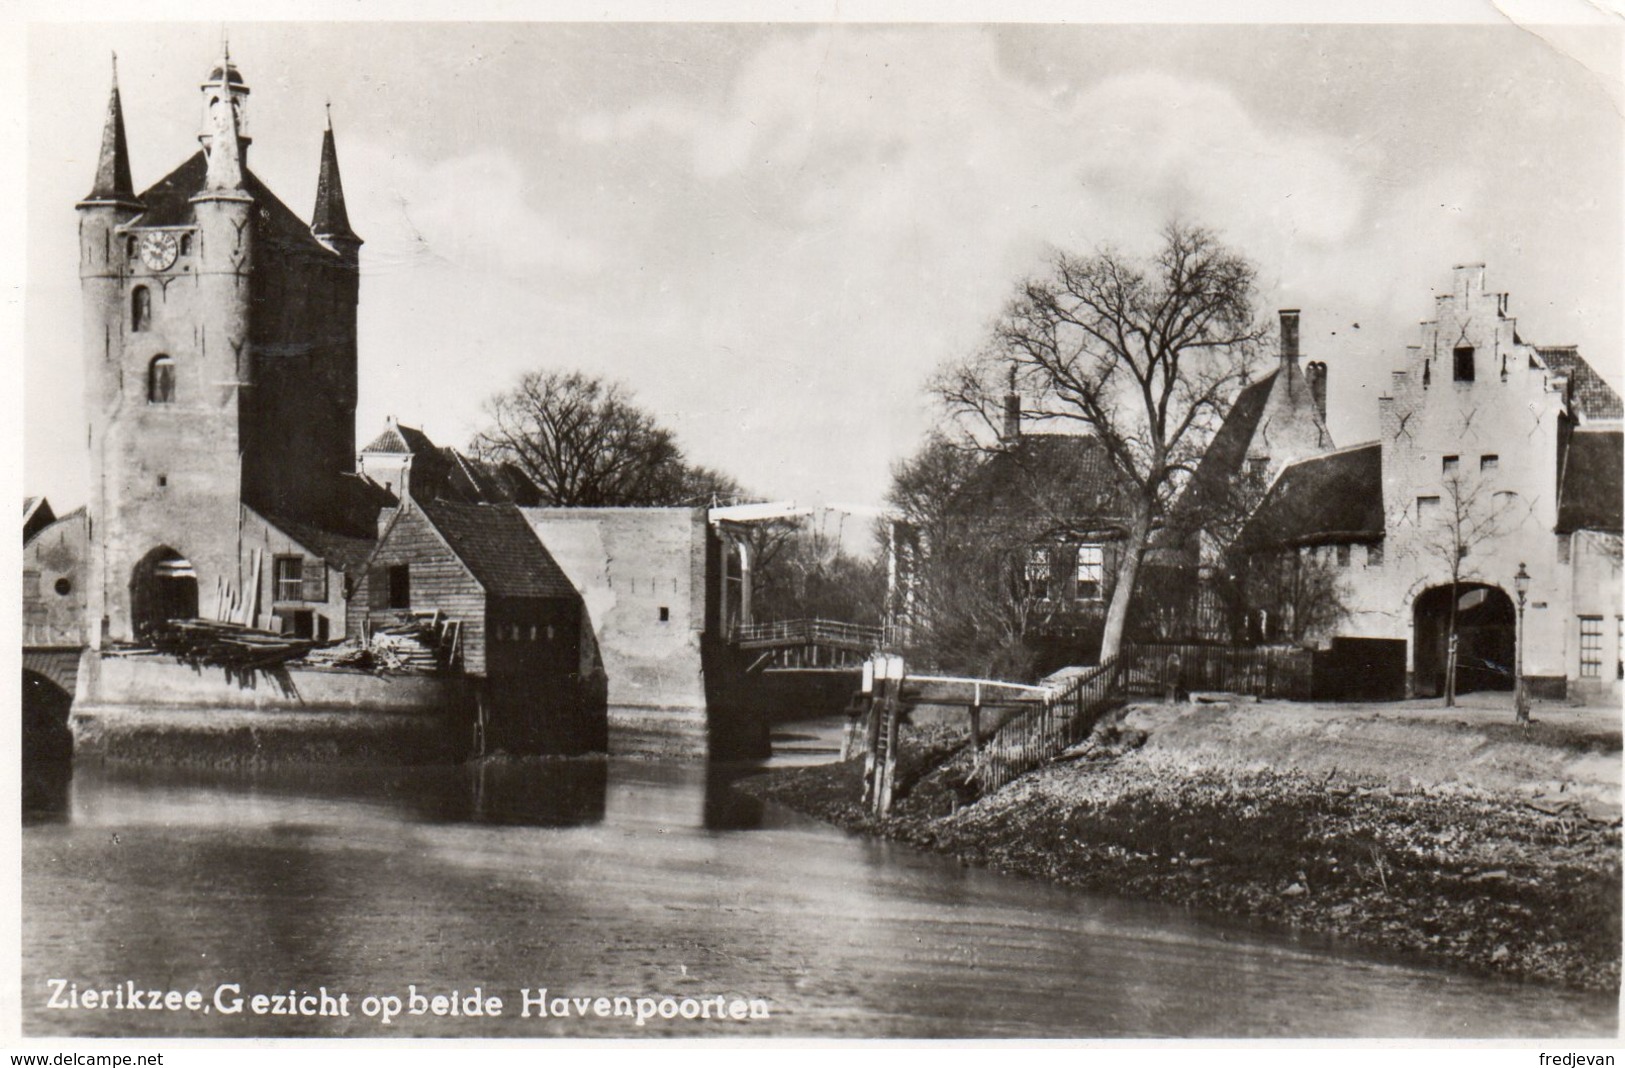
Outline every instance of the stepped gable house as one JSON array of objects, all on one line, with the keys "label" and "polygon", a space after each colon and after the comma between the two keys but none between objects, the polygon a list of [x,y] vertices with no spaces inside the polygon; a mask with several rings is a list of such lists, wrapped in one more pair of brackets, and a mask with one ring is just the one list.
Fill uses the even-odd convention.
[{"label": "stepped gable house", "polygon": [[1422,325],[1420,344],[1410,346],[1380,403],[1380,440],[1290,465],[1280,474],[1242,533],[1242,543],[1256,556],[1314,557],[1342,572],[1340,619],[1317,638],[1359,639],[1394,646],[1406,675],[1397,685],[1424,696],[1442,693],[1452,601],[1458,624],[1458,689],[1511,688],[1517,656],[1516,575],[1527,570],[1523,665],[1533,693],[1618,702],[1625,661],[1625,606],[1621,598],[1622,468],[1622,400],[1573,347],[1541,347],[1522,340],[1504,294],[1485,291],[1483,265],[1457,267],[1450,292],[1435,296],[1435,317]]}]

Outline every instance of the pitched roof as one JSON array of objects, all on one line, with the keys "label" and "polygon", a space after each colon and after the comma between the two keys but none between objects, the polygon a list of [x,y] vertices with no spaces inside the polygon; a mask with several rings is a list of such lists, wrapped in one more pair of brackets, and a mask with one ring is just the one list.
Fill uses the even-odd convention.
[{"label": "pitched roof", "polygon": [[412,456],[411,494],[417,500],[444,500],[467,503],[508,503],[533,507],[541,502],[541,491],[524,471],[512,463],[493,463],[468,456],[451,446],[438,446],[421,430],[397,423],[392,419],[381,434],[360,452]]},{"label": "pitched roof", "polygon": [[1569,395],[1571,407],[1586,420],[1618,420],[1625,417],[1625,408],[1619,395],[1578,352],[1576,346],[1537,347],[1536,350],[1549,369],[1567,375],[1569,382]]},{"label": "pitched roof", "polygon": [[1189,483],[1173,509],[1173,526],[1197,528],[1204,518],[1225,507],[1231,498],[1232,487],[1243,470],[1249,448],[1268,403],[1279,368],[1242,389],[1198,465]]},{"label": "pitched roof", "polygon": [[1622,471],[1625,467],[1625,435],[1619,430],[1578,430],[1570,437],[1559,491],[1557,533],[1571,533],[1578,530],[1593,530],[1619,533],[1625,526],[1625,498],[1622,494]]},{"label": "pitched roof", "polygon": [[994,515],[1047,520],[1059,525],[1077,521],[1122,519],[1127,513],[1119,487],[1119,477],[1103,444],[1092,435],[1046,434],[1025,434],[988,458],[958,491],[953,509],[963,515]]},{"label": "pitched roof", "polygon": [[1238,542],[1249,549],[1343,541],[1377,541],[1384,536],[1381,447],[1377,441],[1301,460],[1283,469],[1245,525]]},{"label": "pitched roof", "polygon": [[384,431],[360,451],[364,453],[407,454],[415,456],[439,450],[422,430],[397,423],[392,417],[387,423]]},{"label": "pitched roof", "polygon": [[[195,226],[196,216],[191,197],[205,189],[207,174],[207,155],[200,150],[139,196],[147,210],[130,223],[137,227]],[[337,255],[315,238],[309,226],[290,209],[254,174],[245,168],[243,178],[243,187],[261,211],[255,213],[255,240],[286,248],[300,248],[330,257]]]},{"label": "pitched roof", "polygon": [[418,503],[418,507],[489,595],[509,597],[576,597],[576,590],[515,505],[504,504],[476,505],[436,501]]}]

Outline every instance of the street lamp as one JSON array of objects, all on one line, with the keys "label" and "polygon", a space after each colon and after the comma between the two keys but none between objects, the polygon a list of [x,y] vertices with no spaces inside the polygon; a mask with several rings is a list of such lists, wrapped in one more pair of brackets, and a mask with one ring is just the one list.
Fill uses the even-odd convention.
[{"label": "street lamp", "polygon": [[1515,675],[1515,707],[1516,721],[1521,724],[1527,724],[1529,720],[1528,699],[1525,686],[1523,665],[1525,640],[1524,633],[1524,610],[1531,577],[1527,572],[1524,563],[1520,562],[1519,568],[1514,577],[1518,611],[1517,622]]}]

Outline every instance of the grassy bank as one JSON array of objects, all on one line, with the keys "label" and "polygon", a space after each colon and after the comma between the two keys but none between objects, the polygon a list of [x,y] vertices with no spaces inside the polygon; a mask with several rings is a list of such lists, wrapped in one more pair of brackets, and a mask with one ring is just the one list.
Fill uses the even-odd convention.
[{"label": "grassy bank", "polygon": [[[1597,990],[1618,990],[1620,969],[1621,891],[1617,731],[1559,730],[1513,736],[1497,725],[1345,712],[1320,723],[1300,706],[1253,706],[1208,710],[1126,709],[1066,757],[982,799],[963,790],[969,760],[947,732],[913,732],[903,752],[900,798],[888,820],[872,820],[857,803],[861,772],[858,762],[779,771],[740,784],[742,788],[855,831],[883,835],[980,865],[1102,892],[1157,899],[1325,934],[1368,947],[1420,955],[1502,975]],[[1314,738],[1313,754],[1278,760],[1303,748]]]}]

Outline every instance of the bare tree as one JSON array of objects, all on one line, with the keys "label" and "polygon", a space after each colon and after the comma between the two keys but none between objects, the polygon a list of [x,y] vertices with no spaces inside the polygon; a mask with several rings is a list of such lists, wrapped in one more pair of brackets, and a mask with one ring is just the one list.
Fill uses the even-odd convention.
[{"label": "bare tree", "polygon": [[1450,599],[1447,629],[1447,653],[1445,673],[1445,706],[1455,706],[1458,663],[1458,621],[1462,583],[1483,580],[1477,564],[1486,557],[1481,550],[1503,533],[1511,516],[1513,498],[1509,495],[1494,494],[1481,481],[1464,479],[1457,470],[1445,478],[1435,517],[1418,516],[1424,526],[1422,543],[1425,552],[1438,561],[1449,575]]},{"label": "bare tree", "polygon": [[994,431],[1001,417],[1000,396],[1007,369],[1014,368],[1016,385],[1031,406],[1021,413],[1027,418],[1080,425],[1100,440],[1127,495],[1120,553],[1102,641],[1101,659],[1118,654],[1145,551],[1181,485],[1194,469],[1269,328],[1254,315],[1255,269],[1204,228],[1171,222],[1163,231],[1162,246],[1150,262],[1142,264],[1110,248],[1083,257],[1058,252],[1044,275],[1028,280],[998,321],[989,347],[940,376],[935,389],[953,412]]},{"label": "bare tree", "polygon": [[547,503],[557,506],[702,505],[742,495],[737,483],[724,474],[687,464],[673,434],[631,401],[622,385],[578,372],[535,371],[524,374],[515,386],[488,399],[485,406],[490,422],[471,442],[472,451],[482,459],[516,464],[539,486]]},{"label": "bare tree", "polygon": [[1260,628],[1259,638],[1266,641],[1283,639],[1302,646],[1333,631],[1348,613],[1343,570],[1333,560],[1334,547],[1291,547],[1272,551],[1252,553],[1240,558],[1235,568],[1242,578],[1241,601],[1251,617],[1269,621]]}]

